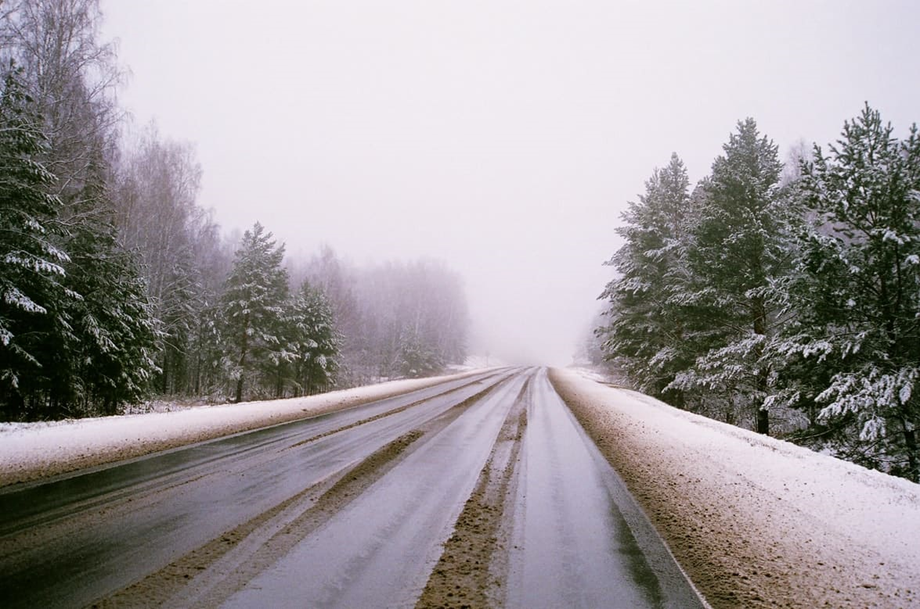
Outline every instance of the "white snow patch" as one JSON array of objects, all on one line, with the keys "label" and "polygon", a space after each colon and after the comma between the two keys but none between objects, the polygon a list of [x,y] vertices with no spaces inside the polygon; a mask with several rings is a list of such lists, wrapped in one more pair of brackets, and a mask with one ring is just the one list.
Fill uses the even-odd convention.
[{"label": "white snow patch", "polygon": [[457,368],[471,370],[498,367],[506,367],[510,364],[495,356],[489,355],[470,355],[465,359],[463,366]]},{"label": "white snow patch", "polygon": [[609,375],[602,371],[590,367],[580,366],[572,366],[567,369],[576,373],[586,379],[600,383],[608,384],[616,382]]}]

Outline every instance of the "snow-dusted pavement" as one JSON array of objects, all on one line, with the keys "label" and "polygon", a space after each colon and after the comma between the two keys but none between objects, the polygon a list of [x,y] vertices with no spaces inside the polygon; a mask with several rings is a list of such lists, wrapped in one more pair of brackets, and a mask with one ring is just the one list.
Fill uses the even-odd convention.
[{"label": "snow-dusted pavement", "polygon": [[[506,368],[446,380],[423,389],[341,411],[171,451],[83,474],[1,492],[0,577],[3,607],[161,606],[166,607],[361,607],[469,606],[473,598],[488,598],[492,604],[516,607],[690,607],[702,605],[613,471],[588,440],[547,381],[545,370]],[[498,496],[489,499],[489,472],[499,475]],[[475,516],[478,500],[491,514]]]},{"label": "snow-dusted pavement", "polygon": [[671,548],[682,566],[713,607],[786,607],[813,608],[920,607],[920,485],[872,471],[783,442],[678,410],[635,392],[605,386],[568,371],[553,371],[550,378],[604,455],[610,460]]},{"label": "snow-dusted pavement", "polygon": [[438,558],[441,543],[450,535],[459,512],[474,486],[504,419],[524,379],[517,375],[474,404],[403,459],[390,471],[341,509],[324,525],[271,567],[254,579],[222,606],[230,608],[267,607],[375,607],[412,606],[426,584],[431,567]]},{"label": "snow-dusted pavement", "polygon": [[306,490],[367,456],[394,439],[481,390],[481,382],[495,383],[494,372],[451,381],[363,406],[301,421],[201,444],[77,476],[0,493],[0,513],[5,514],[0,527],[0,589],[10,596],[4,607],[79,606],[116,591]]},{"label": "snow-dusted pavement", "polygon": [[534,378],[528,410],[521,471],[513,518],[515,529],[508,586],[510,606],[534,609],[565,607],[670,607],[685,609],[702,606],[643,514],[617,475],[584,432],[549,383],[544,370]]},{"label": "snow-dusted pavement", "polygon": [[920,607],[920,486],[675,409],[640,394],[607,386],[564,371],[500,369],[392,387],[293,401],[199,410],[192,425],[183,413],[35,427],[8,426],[0,435],[2,475],[27,477],[68,467],[60,458],[98,448],[106,461],[117,457],[134,438],[145,448],[215,433],[229,418],[234,426],[258,426],[254,411],[276,425],[46,481],[0,488],[0,607],[160,606],[165,607],[337,606],[688,607],[703,605],[682,575],[686,573],[711,607]]}]

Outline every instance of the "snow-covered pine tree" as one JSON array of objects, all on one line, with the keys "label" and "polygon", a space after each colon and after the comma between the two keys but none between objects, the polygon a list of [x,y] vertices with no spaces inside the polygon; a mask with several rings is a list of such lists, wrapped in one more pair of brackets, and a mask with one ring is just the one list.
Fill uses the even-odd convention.
[{"label": "snow-covered pine tree", "polygon": [[399,337],[399,348],[397,354],[397,364],[396,369],[399,374],[411,378],[418,378],[432,375],[443,369],[445,363],[438,352],[429,344],[423,341],[421,337],[410,329],[407,329],[404,334]]},{"label": "snow-covered pine tree", "polygon": [[720,395],[725,405],[726,420],[738,424],[746,417],[754,418],[754,428],[761,433],[769,433],[769,400],[776,373],[772,345],[789,314],[784,284],[794,259],[794,228],[801,215],[780,193],[779,181],[782,168],[775,145],[758,131],[755,121],[749,118],[738,123],[737,131],[723,147],[724,154],[715,160],[700,209],[688,258],[693,277],[687,299],[695,303],[703,316],[695,322],[706,330],[713,347],[698,359],[690,371],[680,374],[672,386],[685,389],[704,388],[713,399]]},{"label": "snow-covered pine tree", "polygon": [[[60,337],[69,329],[62,313],[64,306],[78,297],[63,286],[64,264],[70,259],[55,243],[54,236],[58,229],[56,218],[61,204],[58,198],[49,194],[46,187],[55,179],[36,158],[42,151],[43,137],[39,129],[39,119],[30,112],[30,100],[19,81],[19,72],[11,65],[6,73],[0,98],[0,405],[11,418],[20,418],[44,407],[44,399],[30,400],[30,393],[45,384],[42,369],[48,362],[44,360],[49,335]],[[30,388],[21,384],[28,379]]]},{"label": "snow-covered pine tree", "polygon": [[799,279],[794,293],[801,318],[801,330],[792,349],[820,368],[806,380],[821,407],[819,421],[852,429],[850,436],[862,448],[855,460],[920,482],[920,455],[916,431],[920,423],[920,397],[917,386],[920,375],[920,138],[915,124],[903,142],[893,137],[891,124],[883,124],[880,113],[867,105],[858,117],[845,123],[841,137],[827,156],[816,146],[813,162],[804,163],[802,189],[806,205],[816,212],[817,220],[805,240]]},{"label": "snow-covered pine tree", "polygon": [[600,298],[609,302],[606,314],[610,321],[609,325],[598,330],[605,338],[603,347],[607,358],[617,361],[637,389],[668,401],[676,406],[684,406],[682,391],[665,391],[677,373],[693,363],[693,354],[688,342],[685,307],[679,300],[684,292],[687,279],[685,256],[688,231],[693,219],[687,172],[682,161],[675,152],[664,169],[656,169],[646,183],[646,192],[621,215],[625,224],[615,230],[624,240],[624,244],[606,264],[615,267],[619,277],[609,282]]},{"label": "snow-covered pine tree", "polygon": [[69,386],[70,400],[80,413],[116,414],[121,405],[140,401],[149,391],[152,378],[157,371],[154,361],[157,343],[157,325],[147,298],[145,282],[141,279],[134,254],[122,250],[117,241],[117,231],[113,223],[114,211],[108,198],[102,158],[97,153],[95,166],[90,167],[82,193],[72,204],[76,216],[91,219],[72,223],[67,236],[67,245],[72,260],[64,265],[67,272],[65,284],[83,297],[67,308],[75,339],[68,349],[72,354],[69,370],[72,374],[70,383],[62,384],[61,390]]},{"label": "snow-covered pine tree", "polygon": [[113,226],[109,224],[84,225],[70,242],[73,262],[67,281],[85,297],[70,310],[77,340],[75,380],[77,392],[74,397],[84,412],[98,411],[104,414],[117,414],[119,406],[127,403],[136,403],[148,393],[152,377],[157,370],[154,361],[156,349],[156,327],[146,296],[146,286],[138,275],[136,263],[132,255],[119,249],[116,243]]},{"label": "snow-covered pine tree", "polygon": [[225,357],[231,378],[235,382],[234,395],[237,402],[242,400],[246,378],[255,376],[257,380],[262,381],[260,373],[271,367],[270,355],[283,341],[284,306],[288,296],[287,272],[281,265],[284,255],[284,244],[276,245],[270,232],[266,233],[263,226],[257,222],[252,229],[245,232],[239,248],[236,252],[233,267],[225,285],[222,303],[224,321]]},{"label": "snow-covered pine tree", "polygon": [[290,314],[292,332],[290,338],[295,356],[293,363],[293,378],[295,395],[311,395],[335,384],[335,376],[339,366],[341,338],[336,328],[332,307],[321,289],[311,286],[308,281],[304,281],[299,291],[291,301]]},{"label": "snow-covered pine tree", "polygon": [[340,259],[331,247],[325,244],[309,263],[307,274],[312,287],[322,291],[335,314],[335,326],[341,337],[340,346],[340,353],[337,358],[336,385],[347,386],[366,384],[373,362],[368,352],[369,343],[367,330],[370,320],[362,315],[362,308],[358,298],[360,274],[351,265]]},{"label": "snow-covered pine tree", "polygon": [[222,335],[223,325],[221,321],[221,303],[210,292],[205,292],[199,305],[199,309],[193,324],[189,345],[190,349],[189,391],[192,396],[209,396],[219,390],[219,386],[222,381],[221,370],[223,340]]}]

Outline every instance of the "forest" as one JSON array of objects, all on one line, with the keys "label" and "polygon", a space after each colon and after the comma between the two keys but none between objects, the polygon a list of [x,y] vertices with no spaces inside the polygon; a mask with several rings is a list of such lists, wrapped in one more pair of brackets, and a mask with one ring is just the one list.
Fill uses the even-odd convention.
[{"label": "forest", "polygon": [[125,78],[114,44],[100,40],[101,11],[97,0],[14,0],[0,4],[0,406],[1,420],[41,420],[111,414],[155,396],[214,402],[299,396],[391,377],[430,375],[464,359],[469,322],[462,278],[437,261],[383,262],[359,269],[325,246],[310,259],[289,259],[267,226],[257,223],[241,235],[228,236],[197,200],[202,173],[192,144],[165,138],[153,123],[137,128],[116,100]]},{"label": "forest", "polygon": [[601,296],[606,306],[594,348],[631,386],[675,406],[766,434],[773,434],[869,467],[920,482],[920,459],[916,431],[920,421],[920,396],[916,390],[920,367],[920,138],[915,124],[902,140],[868,103],[857,116],[844,122],[839,140],[826,146],[796,147],[784,165],[772,140],[760,133],[753,118],[740,121],[707,176],[691,188],[685,166],[676,153],[647,179],[644,193],[631,203],[617,232],[624,242],[607,263],[617,271]]}]

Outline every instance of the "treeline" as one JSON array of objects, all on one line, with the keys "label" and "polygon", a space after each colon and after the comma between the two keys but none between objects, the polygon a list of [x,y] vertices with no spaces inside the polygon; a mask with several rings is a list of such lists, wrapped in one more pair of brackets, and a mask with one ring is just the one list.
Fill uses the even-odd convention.
[{"label": "treeline", "polygon": [[347,384],[360,385],[375,381],[383,377],[406,376],[413,377],[429,375],[451,364],[465,361],[470,321],[463,281],[460,275],[439,262],[423,260],[408,263],[388,262],[365,268],[358,268],[340,259],[330,247],[324,247],[312,260],[291,269],[292,276],[304,277],[327,294],[336,314],[337,326],[344,337],[340,360],[340,375]]},{"label": "treeline", "polygon": [[153,125],[133,136],[114,96],[122,75],[113,46],[99,42],[100,13],[97,0],[13,0],[0,5],[0,408],[3,420],[42,419],[114,413],[153,394],[220,400],[300,395],[388,376],[427,374],[464,359],[468,321],[462,283],[456,274],[436,263],[393,264],[359,271],[340,261],[328,247],[310,262],[284,260],[284,248],[258,223],[238,239],[225,239],[210,213],[197,204],[201,172],[192,146],[163,139]]},{"label": "treeline", "polygon": [[607,303],[606,322],[598,331],[604,354],[637,388],[681,408],[766,433],[773,432],[852,461],[916,481],[920,480],[920,459],[916,431],[920,423],[920,392],[916,391],[920,367],[920,138],[914,125],[905,140],[894,138],[892,127],[867,105],[858,117],[845,122],[840,140],[824,149],[800,150],[785,168],[772,141],[760,134],[753,119],[740,122],[706,177],[691,189],[684,164],[676,154],[647,180],[645,193],[623,213],[624,224],[616,230],[625,242],[608,262],[618,272],[601,296]]}]

